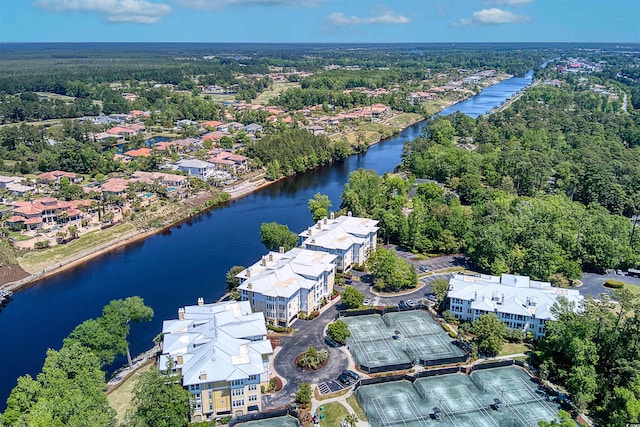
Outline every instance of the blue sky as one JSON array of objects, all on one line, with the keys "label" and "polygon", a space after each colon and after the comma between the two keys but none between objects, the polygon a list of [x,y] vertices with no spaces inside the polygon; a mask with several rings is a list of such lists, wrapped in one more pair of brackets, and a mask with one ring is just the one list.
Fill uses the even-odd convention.
[{"label": "blue sky", "polygon": [[595,42],[640,42],[640,0],[292,0],[0,0],[0,42],[299,42]]}]

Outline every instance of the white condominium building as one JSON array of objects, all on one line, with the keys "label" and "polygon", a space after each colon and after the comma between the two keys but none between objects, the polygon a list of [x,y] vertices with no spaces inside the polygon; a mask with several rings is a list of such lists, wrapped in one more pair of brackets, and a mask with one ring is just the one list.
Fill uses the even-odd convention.
[{"label": "white condominium building", "polygon": [[577,310],[584,298],[578,290],[552,287],[550,283],[531,280],[529,277],[504,274],[500,277],[485,275],[476,276],[456,274],[449,282],[448,298],[449,302],[449,309],[458,320],[473,321],[482,314],[493,313],[509,328],[522,330],[526,333],[531,332],[537,340],[545,334],[545,321],[556,319],[551,312],[551,308],[559,297],[564,297],[570,302],[574,302]]},{"label": "white condominium building", "polygon": [[254,311],[259,311],[263,312],[267,322],[276,326],[288,327],[296,320],[300,311],[306,314],[320,307],[323,299],[329,299],[333,290],[335,278],[335,256],[324,252],[313,251],[300,248],[295,248],[285,253],[283,249],[279,252],[270,252],[259,261],[236,276],[240,279],[239,289],[241,293],[242,301],[248,301]]},{"label": "white condominium building", "polygon": [[206,305],[201,297],[196,306],[187,306],[178,310],[178,319],[163,321],[163,338],[159,369],[165,369],[170,358],[173,364],[173,371],[181,374],[183,386],[192,393],[194,404],[194,421],[214,420],[221,417],[234,416],[261,410],[261,385],[267,386],[269,381],[269,357],[273,352],[271,343],[266,337],[265,319],[262,313],[252,313],[249,302],[225,302]]},{"label": "white condominium building", "polygon": [[378,221],[366,218],[353,217],[350,213],[346,216],[341,216],[335,219],[332,213],[330,218],[325,218],[317,222],[317,224],[307,229],[299,234],[299,242],[300,246],[310,250],[321,251],[336,255],[336,266],[339,271],[348,271],[352,266],[364,264],[371,252],[376,249],[377,241]]}]

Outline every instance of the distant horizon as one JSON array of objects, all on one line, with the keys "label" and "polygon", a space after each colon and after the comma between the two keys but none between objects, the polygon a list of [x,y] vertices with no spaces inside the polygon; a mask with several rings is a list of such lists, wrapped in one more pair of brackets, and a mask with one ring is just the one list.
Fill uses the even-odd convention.
[{"label": "distant horizon", "polygon": [[[4,0],[0,17],[0,40],[5,43],[75,43],[80,41],[90,43],[251,43],[255,40],[270,40],[266,43],[289,43],[293,40],[300,43],[498,43],[506,39],[516,43],[640,43],[640,1],[634,0],[574,0],[401,0],[175,0]],[[172,40],[164,41],[170,35]]]},{"label": "distant horizon", "polygon": [[546,45],[561,44],[582,45],[586,44],[601,45],[625,45],[640,46],[640,41],[533,41],[498,41],[494,42],[472,41],[460,41],[450,42],[446,41],[428,42],[409,41],[405,42],[327,42],[323,41],[303,42],[281,42],[275,41],[269,42],[237,41],[217,41],[213,42],[205,41],[0,41],[0,45],[23,44],[41,45],[46,44],[75,44],[79,45],[86,44],[200,44],[223,45],[237,44],[238,45],[355,45],[364,46],[369,45],[373,46],[378,45],[485,45],[507,45],[511,44],[526,45]]}]

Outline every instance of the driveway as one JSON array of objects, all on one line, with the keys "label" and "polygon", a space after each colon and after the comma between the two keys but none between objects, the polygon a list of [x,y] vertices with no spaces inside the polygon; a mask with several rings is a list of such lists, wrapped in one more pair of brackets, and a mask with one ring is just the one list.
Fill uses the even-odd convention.
[{"label": "driveway", "polygon": [[[263,407],[268,408],[276,408],[287,404],[293,400],[293,395],[297,392],[300,383],[305,382],[312,384],[318,384],[336,378],[343,370],[348,368],[349,359],[341,348],[331,348],[324,343],[324,327],[336,318],[338,302],[311,321],[297,320],[293,326],[295,331],[292,337],[281,337],[281,348],[274,360],[274,365],[278,375],[285,379],[288,383],[278,393],[263,395]],[[314,372],[302,372],[294,363],[296,356],[306,351],[309,346],[315,346],[318,350],[327,349],[329,353],[329,359],[326,367]]]},{"label": "driveway", "polygon": [[577,288],[583,295],[592,295],[596,297],[605,292],[612,293],[612,289],[606,288],[603,286],[605,279],[611,279],[621,281],[626,283],[640,286],[640,278],[623,275],[618,275],[612,272],[608,274],[584,273],[582,277],[583,285]]}]

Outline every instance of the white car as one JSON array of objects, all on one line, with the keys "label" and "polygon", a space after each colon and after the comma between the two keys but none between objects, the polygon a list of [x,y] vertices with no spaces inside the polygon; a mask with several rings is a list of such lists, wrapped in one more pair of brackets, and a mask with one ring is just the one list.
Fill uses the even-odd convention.
[{"label": "white car", "polygon": [[363,305],[368,306],[371,304],[371,300],[369,298],[365,298],[363,302]]}]

